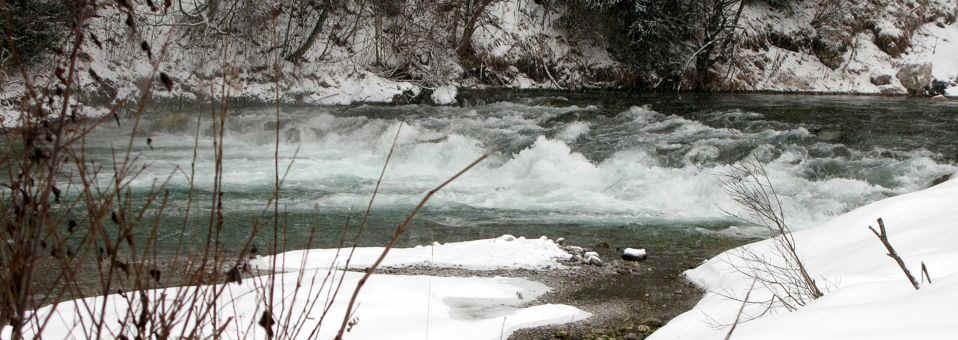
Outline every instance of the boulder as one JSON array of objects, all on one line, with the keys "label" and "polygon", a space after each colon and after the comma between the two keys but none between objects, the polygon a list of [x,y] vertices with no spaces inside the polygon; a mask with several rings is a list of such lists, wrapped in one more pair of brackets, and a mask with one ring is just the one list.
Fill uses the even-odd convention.
[{"label": "boulder", "polygon": [[932,63],[925,63],[923,64],[907,64],[900,69],[896,75],[904,87],[912,94],[920,94],[926,87],[930,86],[933,79],[932,74]]},{"label": "boulder", "polygon": [[930,187],[938,185],[943,183],[946,182],[951,179],[952,175],[950,174],[946,174],[933,179],[928,187]]},{"label": "boulder", "polygon": [[597,252],[591,251],[587,252],[583,255],[583,261],[584,263],[593,265],[597,266],[601,266],[604,264],[603,263],[599,257]]},{"label": "boulder", "polygon": [[870,79],[871,83],[877,86],[887,85],[890,84],[892,75],[884,74],[882,75],[872,76]]}]

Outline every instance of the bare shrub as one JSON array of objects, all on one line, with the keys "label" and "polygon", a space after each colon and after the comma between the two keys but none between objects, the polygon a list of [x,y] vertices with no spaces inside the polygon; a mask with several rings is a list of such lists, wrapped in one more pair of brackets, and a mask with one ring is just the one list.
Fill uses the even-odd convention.
[{"label": "bare shrub", "polygon": [[[240,241],[225,241],[225,229],[235,229],[225,218],[224,145],[230,118],[232,82],[242,76],[230,70],[244,57],[230,54],[250,41],[232,39],[238,35],[262,37],[267,34],[234,30],[243,12],[264,12],[253,2],[209,2],[207,8],[182,8],[183,2],[148,2],[153,8],[145,13],[135,2],[119,1],[107,4],[76,0],[67,2],[72,24],[48,77],[35,77],[20,59],[13,63],[26,88],[14,121],[7,121],[0,142],[0,187],[0,306],[0,329],[8,330],[12,340],[39,337],[47,331],[64,332],[71,338],[159,339],[244,338],[265,334],[267,338],[316,338],[346,281],[349,261],[353,254],[345,243],[350,222],[346,220],[340,239],[341,251],[326,270],[310,270],[303,264],[293,273],[278,273],[276,268],[285,268],[285,257],[274,257],[266,273],[255,275],[246,261],[258,253],[257,238],[268,234],[267,250],[279,253],[289,250],[288,227],[280,207],[285,179],[294,163],[280,164],[282,68],[273,63],[276,107],[273,189],[260,214],[251,220]],[[154,147],[141,130],[154,92],[173,89],[175,80],[161,71],[168,61],[166,49],[179,47],[177,39],[222,45],[214,59],[223,81],[211,84],[203,98],[211,98],[208,115],[195,117],[193,135],[193,160],[188,169],[178,169],[146,188],[132,186],[151,165],[143,156]],[[91,58],[87,50],[101,43],[87,23],[105,11],[113,18],[128,18],[125,26],[111,27],[128,36],[126,44],[150,65],[149,77],[140,82],[138,98],[128,101],[113,97],[104,115],[84,116],[89,107],[77,99],[83,90],[77,79],[87,73],[97,79],[92,69],[81,67],[81,58]],[[105,161],[95,161],[87,152],[90,133],[112,124],[129,132]],[[292,50],[287,22],[273,19],[265,21],[272,31],[270,45]],[[212,178],[201,178],[196,174],[202,137],[212,144]],[[187,179],[186,206],[174,212],[170,206],[175,194],[169,184],[174,175]],[[161,241],[163,223],[182,220],[173,249]],[[358,242],[392,153],[391,148],[353,243]],[[397,238],[434,193],[464,172],[467,168],[429,193],[398,228]],[[339,335],[357,323],[352,303]],[[352,292],[353,302],[375,268],[375,264]],[[140,15],[155,19],[148,30],[138,26]],[[317,235],[313,226],[304,247],[310,248]],[[210,190],[196,189],[197,181],[212,182]],[[177,24],[163,26],[165,16],[176,16]],[[346,257],[347,268],[340,270],[333,264]],[[8,32],[7,41],[15,57],[17,48]],[[380,262],[395,243],[395,237],[384,250]],[[306,11],[327,11],[330,7],[317,7]],[[185,127],[191,125],[192,117],[182,119]],[[149,41],[163,41],[162,46],[150,46]],[[269,62],[284,63],[284,58],[272,58]],[[201,135],[201,122],[210,124]]]},{"label": "bare shrub", "polygon": [[[783,205],[771,182],[763,165],[756,160],[748,160],[732,166],[732,170],[723,177],[723,186],[732,199],[745,212],[741,214],[730,214],[737,218],[766,227],[773,238],[772,251],[767,253],[743,247],[734,257],[731,267],[736,271],[754,281],[772,294],[766,300],[747,302],[751,304],[763,304],[768,305],[763,314],[779,306],[791,311],[823,295],[823,293],[799,256],[798,248],[783,210]],[[738,299],[728,294],[729,298]]]}]

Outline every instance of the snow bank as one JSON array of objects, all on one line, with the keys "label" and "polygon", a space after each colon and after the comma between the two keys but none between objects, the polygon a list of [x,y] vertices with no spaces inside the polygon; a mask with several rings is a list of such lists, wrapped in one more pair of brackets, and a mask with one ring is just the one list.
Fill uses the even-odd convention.
[{"label": "snow bank", "polygon": [[[800,254],[826,295],[793,312],[774,310],[766,316],[739,324],[734,333],[734,339],[938,339],[953,338],[958,332],[958,324],[954,318],[958,296],[958,236],[954,231],[958,214],[958,179],[920,191],[882,200],[841,215],[818,227],[794,233]],[[751,280],[733,271],[732,266],[742,267],[743,261],[735,255],[746,249],[761,255],[769,255],[771,242],[766,240],[728,251],[685,273],[688,279],[708,291],[694,309],[676,317],[648,339],[723,339],[741,304],[722,296],[730,294],[739,298],[744,297]],[[880,216],[885,222],[890,241],[914,274],[918,274],[922,260],[927,264],[933,283],[924,285],[921,290],[915,291],[875,236],[866,227],[874,225]],[[767,304],[756,304],[746,307],[743,319],[760,314]],[[758,301],[769,296],[767,289],[756,288],[749,301]]]},{"label": "snow bank", "polygon": [[[539,283],[517,278],[477,278],[383,275],[376,275],[368,281],[357,301],[359,307],[352,319],[357,321],[346,337],[350,339],[496,339],[508,337],[516,329],[583,320],[591,315],[574,307],[554,304],[523,306],[550,289]],[[216,301],[220,326],[226,324],[219,339],[266,339],[266,334],[257,324],[268,297],[267,276],[243,280],[243,284],[228,284]],[[282,331],[281,325],[302,321],[302,332],[296,338],[305,338],[319,322],[329,285],[323,291],[307,293],[308,285],[314,274],[318,274],[317,286],[327,272],[322,270],[304,272],[305,285],[298,294],[293,294],[299,273],[284,274],[276,276],[277,292],[274,302],[278,331]],[[53,313],[49,323],[42,336],[49,339],[89,338],[93,335],[78,324],[91,325],[90,315],[98,315],[104,305],[103,296],[62,303],[55,312],[48,307],[39,310],[41,320]],[[339,327],[349,295],[363,273],[347,272],[339,295],[333,301],[332,307],[319,328],[317,339],[332,339]],[[106,296],[105,325],[112,337],[116,335],[129,307],[138,312],[141,307],[135,295],[130,300],[118,294]],[[146,293],[151,299],[150,308],[156,308],[158,303],[168,310],[173,306],[172,297],[185,290],[190,294],[212,297],[216,286],[182,287],[153,290]],[[184,308],[178,315],[181,322],[174,324],[172,334],[179,334],[184,324],[195,324],[187,314],[189,310]],[[218,327],[207,324],[196,338],[211,338]],[[307,318],[300,319],[304,309],[315,300],[319,301]],[[286,315],[279,315],[280,311],[294,311],[290,323],[285,323]],[[10,328],[6,327],[0,334],[3,338],[10,338]],[[127,333],[134,328],[128,320]],[[26,338],[36,335],[29,331]],[[84,302],[92,309],[87,311]]]},{"label": "snow bank", "polygon": [[[357,300],[356,323],[348,334],[349,339],[493,339],[508,337],[513,331],[524,328],[578,321],[590,317],[588,313],[571,306],[553,304],[527,305],[531,301],[551,290],[543,284],[519,278],[445,277],[397,275],[375,275],[367,283]],[[328,339],[334,336],[342,319],[352,290],[364,273],[332,271],[327,268],[336,250],[313,250],[285,253],[277,258],[288,261],[286,269],[299,268],[290,263],[305,263],[303,270],[277,274],[274,280],[277,286],[273,304],[278,327],[300,323],[304,331],[297,337],[304,337],[321,322],[317,339]],[[152,309],[173,310],[174,306],[192,306],[176,312],[180,321],[174,325],[171,334],[179,334],[182,326],[191,329],[197,324],[188,316],[204,313],[205,306],[216,306],[218,323],[201,324],[199,338],[206,338],[221,328],[223,339],[266,339],[266,334],[257,324],[269,299],[268,276],[246,278],[239,284],[178,287],[146,291]],[[387,265],[395,266],[421,263],[472,268],[542,268],[558,265],[554,259],[570,257],[551,240],[544,237],[532,240],[505,235],[499,238],[406,249],[394,249],[386,259]],[[108,333],[115,337],[125,319],[128,333],[133,322],[127,311],[138,314],[142,308],[138,296],[131,293],[87,298],[62,303],[55,310],[49,306],[39,309],[37,321],[51,318],[42,335],[51,339],[91,337],[89,327],[102,311]],[[358,248],[352,266],[368,266],[382,248]],[[202,296],[201,304],[173,300],[175,296]],[[329,314],[322,318],[323,301],[332,301]],[[341,283],[325,280],[330,273],[343,278]],[[330,299],[328,292],[338,286],[343,287],[335,298]],[[0,331],[2,338],[10,338],[10,327]],[[269,257],[254,261],[260,265],[268,263]],[[36,336],[33,327],[26,337]],[[279,315],[280,309],[292,317]],[[216,296],[217,289],[223,289],[222,294]],[[293,293],[301,282],[299,293]]]},{"label": "snow bank", "polygon": [[325,72],[322,77],[314,77],[314,79],[304,79],[298,83],[292,92],[306,93],[302,101],[307,104],[326,105],[348,105],[356,103],[392,103],[393,97],[408,91],[414,96],[420,92],[420,88],[407,82],[400,82],[386,79],[368,71],[354,72],[336,72],[341,70],[333,69]]},{"label": "snow bank", "polygon": [[448,85],[446,86],[442,86],[434,90],[431,96],[433,103],[439,105],[448,105],[456,103],[457,90],[456,86]]},{"label": "snow bank", "polygon": [[[510,235],[504,235],[499,238],[440,244],[410,248],[393,248],[379,267],[403,267],[417,265],[446,268],[452,267],[476,270],[511,269],[545,269],[562,267],[558,260],[568,260],[572,256],[560,248],[554,241],[544,237],[537,239],[516,238]],[[277,270],[296,270],[302,268],[313,269],[328,268],[335,263],[335,268],[342,268],[346,266],[350,248],[341,249],[313,249],[292,251],[276,255]],[[382,247],[358,247],[347,265],[351,268],[365,268],[370,266],[382,252]],[[265,256],[251,261],[251,265],[258,268],[270,268],[273,256]]]}]

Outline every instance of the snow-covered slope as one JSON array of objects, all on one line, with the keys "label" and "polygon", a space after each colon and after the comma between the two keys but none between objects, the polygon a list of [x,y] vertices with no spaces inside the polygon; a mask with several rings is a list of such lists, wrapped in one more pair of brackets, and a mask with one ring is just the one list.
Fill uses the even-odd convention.
[{"label": "snow-covered slope", "polygon": [[[952,180],[921,191],[882,200],[837,217],[818,227],[794,233],[800,255],[811,273],[825,292],[824,296],[792,312],[777,308],[754,320],[740,323],[734,331],[733,339],[951,339],[958,333],[958,323],[955,318],[958,298],[958,232],[958,180]],[[708,292],[693,310],[676,317],[648,339],[723,339],[742,304],[734,299],[743,299],[751,283],[750,279],[737,272],[734,268],[746,268],[740,255],[746,250],[774,258],[774,246],[770,239],[728,251],[685,273],[688,279]],[[918,291],[914,290],[894,261],[886,255],[885,248],[866,226],[876,226],[877,217],[884,220],[891,243],[913,273],[918,276],[923,261],[927,266],[932,282],[923,284]],[[755,303],[746,306],[742,319],[748,320],[761,314],[768,304]],[[761,301],[770,297],[768,291],[759,285],[752,293],[748,301]]]},{"label": "snow-covered slope", "polygon": [[[615,60],[604,32],[576,32],[563,22],[570,11],[560,3],[531,0],[501,0],[487,7],[471,40],[476,55],[465,59],[457,54],[455,42],[461,24],[445,9],[409,4],[397,9],[397,16],[385,18],[388,30],[370,16],[353,17],[361,9],[339,8],[330,14],[331,26],[297,64],[284,61],[274,26],[250,23],[252,31],[220,40],[209,34],[213,28],[190,33],[186,28],[201,25],[177,14],[155,15],[143,4],[134,4],[138,31],[128,30],[123,23],[127,15],[112,4],[102,6],[97,17],[90,20],[89,31],[100,40],[86,39],[76,79],[84,91],[119,100],[136,98],[152,75],[152,64],[140,42],[145,42],[152,55],[161,60],[159,69],[175,81],[171,91],[156,90],[154,96],[167,99],[204,100],[226,96],[254,102],[281,102],[340,105],[364,102],[408,102],[426,88],[454,85],[466,87],[499,86],[521,88],[576,88],[586,86],[626,87],[629,77],[644,74]],[[740,41],[730,61],[717,65],[715,89],[890,94],[919,93],[936,79],[948,94],[958,94],[958,22],[958,4],[947,0],[857,2],[803,0],[782,2],[746,1],[736,33]],[[24,91],[15,71],[4,83],[1,99],[14,99]],[[56,66],[49,62],[34,69],[35,82],[41,84],[54,77],[47,73]],[[341,22],[352,22],[356,27],[345,33]],[[251,7],[254,11],[272,7],[264,2]],[[446,95],[432,102],[453,103]],[[285,17],[280,15],[276,24],[281,28]],[[346,1],[343,6],[362,6]]]},{"label": "snow-covered slope", "polygon": [[782,7],[773,7],[762,1],[749,3],[744,9],[740,23],[743,46],[735,52],[733,62],[720,67],[721,74],[728,76],[724,88],[738,90],[821,92],[877,94],[894,94],[919,93],[936,81],[958,93],[958,39],[957,4],[953,1],[933,1],[923,5],[907,1],[850,2],[809,0],[788,2]]}]

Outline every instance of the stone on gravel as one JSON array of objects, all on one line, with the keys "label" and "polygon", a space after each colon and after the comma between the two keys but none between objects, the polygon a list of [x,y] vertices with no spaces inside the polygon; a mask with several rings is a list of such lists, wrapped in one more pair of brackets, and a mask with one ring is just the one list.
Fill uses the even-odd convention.
[{"label": "stone on gravel", "polygon": [[602,266],[603,264],[597,252],[591,251],[587,252],[583,255],[583,261],[584,263],[598,266]]},{"label": "stone on gravel", "polygon": [[625,248],[622,255],[622,259],[628,261],[638,261],[646,259],[647,253],[645,249]]},{"label": "stone on gravel", "polygon": [[641,324],[650,326],[656,328],[658,328],[664,325],[664,322],[657,318],[651,317],[642,320]]}]

